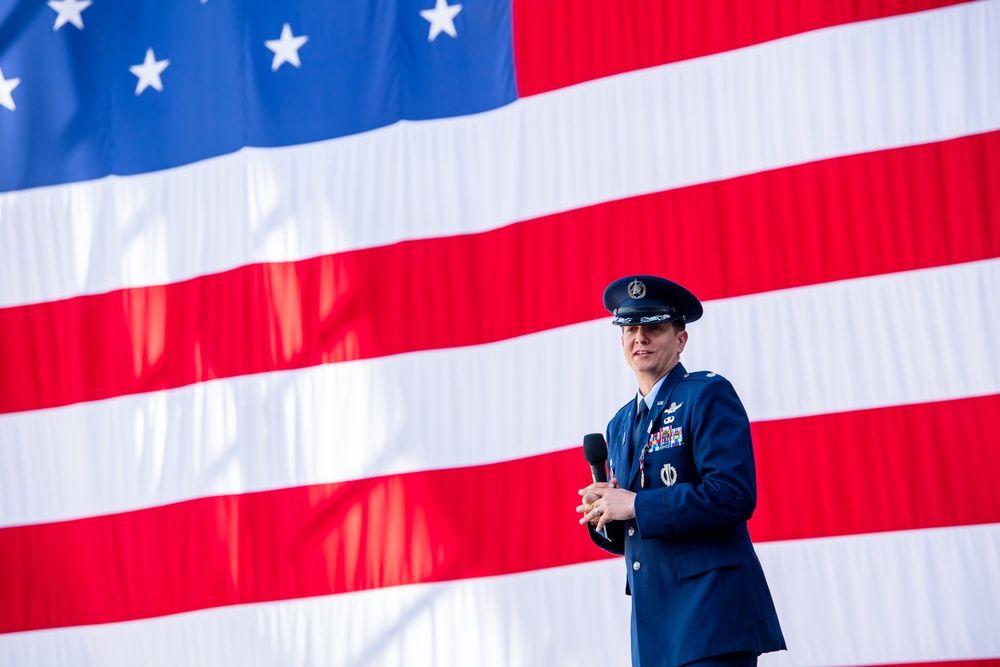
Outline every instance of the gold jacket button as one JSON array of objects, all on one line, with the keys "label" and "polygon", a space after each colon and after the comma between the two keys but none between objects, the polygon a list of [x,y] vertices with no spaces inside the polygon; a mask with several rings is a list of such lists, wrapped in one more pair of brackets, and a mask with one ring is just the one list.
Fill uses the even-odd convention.
[{"label": "gold jacket button", "polygon": [[633,564],[633,570],[637,571],[639,570],[641,566],[640,562],[636,561]]}]

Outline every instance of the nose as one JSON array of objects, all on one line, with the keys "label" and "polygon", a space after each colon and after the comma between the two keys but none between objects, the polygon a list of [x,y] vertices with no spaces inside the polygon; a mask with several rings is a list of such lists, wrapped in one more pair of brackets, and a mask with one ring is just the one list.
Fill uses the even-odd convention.
[{"label": "nose", "polygon": [[649,341],[648,331],[645,326],[638,326],[637,328],[635,341],[642,343],[645,343]]}]

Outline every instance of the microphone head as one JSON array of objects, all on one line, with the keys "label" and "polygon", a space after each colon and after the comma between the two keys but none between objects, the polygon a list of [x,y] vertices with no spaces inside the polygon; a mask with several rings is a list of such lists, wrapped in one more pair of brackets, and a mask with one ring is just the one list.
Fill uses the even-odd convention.
[{"label": "microphone head", "polygon": [[584,436],[583,443],[584,456],[586,461],[592,464],[605,462],[608,457],[607,445],[603,433],[593,433]]}]

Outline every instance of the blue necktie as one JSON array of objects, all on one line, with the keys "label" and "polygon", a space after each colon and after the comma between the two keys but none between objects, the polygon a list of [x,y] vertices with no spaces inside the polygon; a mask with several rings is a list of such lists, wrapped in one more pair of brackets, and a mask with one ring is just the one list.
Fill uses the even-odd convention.
[{"label": "blue necktie", "polygon": [[644,398],[639,403],[639,407],[636,414],[632,429],[630,449],[630,461],[634,461],[646,443],[647,438],[646,423],[649,408]]}]

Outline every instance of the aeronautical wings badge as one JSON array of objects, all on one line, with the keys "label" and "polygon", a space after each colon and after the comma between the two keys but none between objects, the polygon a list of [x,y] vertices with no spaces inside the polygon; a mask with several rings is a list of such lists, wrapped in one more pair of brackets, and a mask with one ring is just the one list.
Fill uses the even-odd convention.
[{"label": "aeronautical wings badge", "polygon": [[678,410],[683,404],[683,402],[679,403],[673,401],[670,406],[663,411],[667,414],[672,414]]}]

